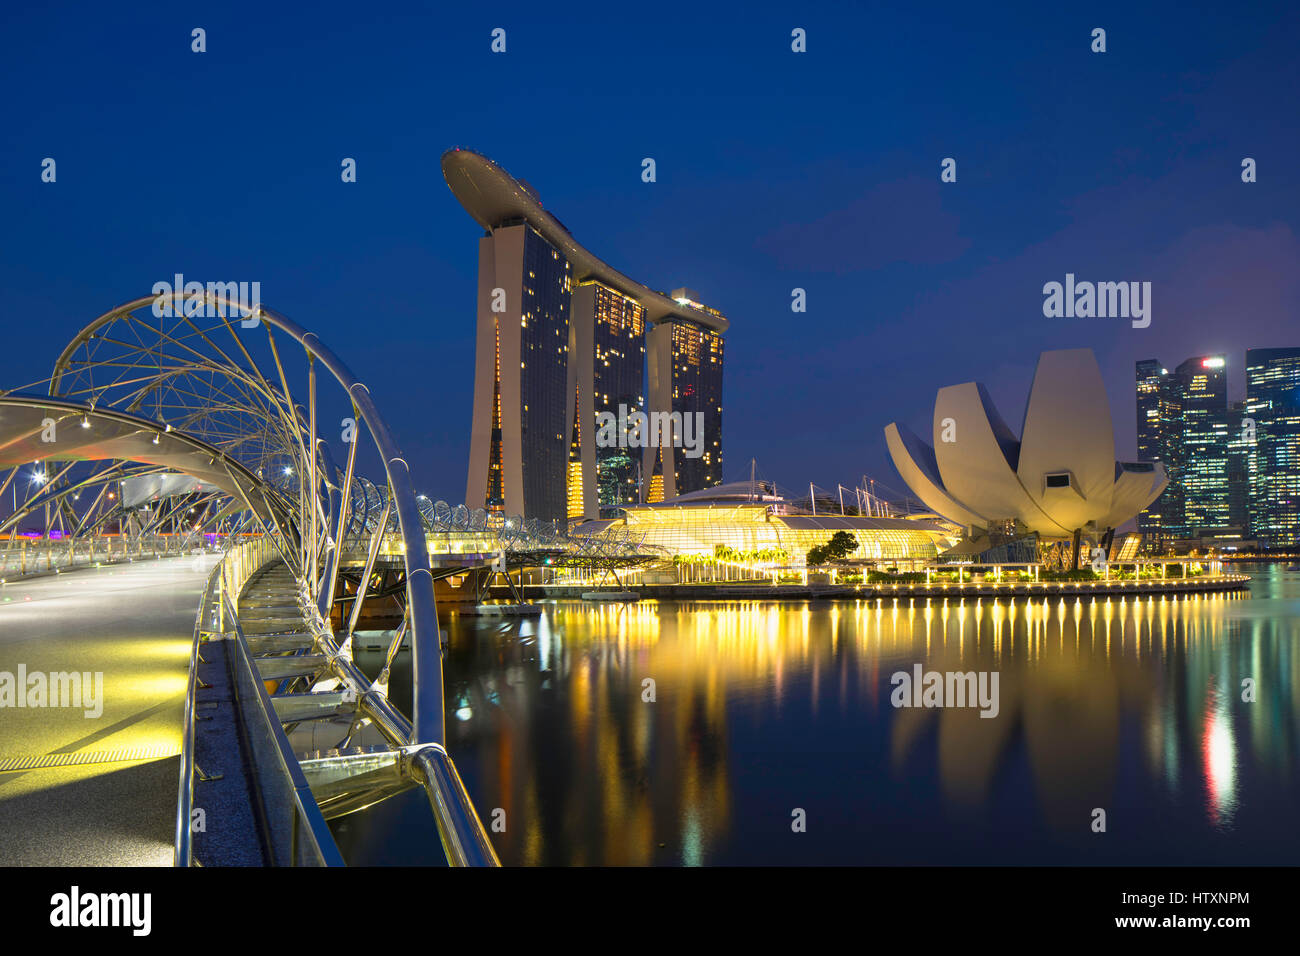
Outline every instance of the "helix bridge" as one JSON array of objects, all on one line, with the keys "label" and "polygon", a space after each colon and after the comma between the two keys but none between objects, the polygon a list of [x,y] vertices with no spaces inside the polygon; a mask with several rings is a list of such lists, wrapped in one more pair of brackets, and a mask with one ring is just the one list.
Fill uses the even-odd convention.
[{"label": "helix bridge", "polygon": [[[667,558],[621,527],[582,534],[565,524],[454,506],[415,493],[408,467],[368,386],[318,336],[259,303],[250,307],[200,289],[138,298],[108,311],[85,326],[56,358],[50,376],[0,393],[0,500],[12,495],[14,512],[0,524],[4,575],[63,571],[184,554],[209,563],[194,621],[176,814],[175,864],[220,863],[245,853],[279,865],[343,863],[326,821],[419,786],[425,790],[449,864],[495,866],[497,855],[447,748],[442,656],[434,578],[474,567],[499,571],[536,566],[617,569]],[[241,788],[256,792],[255,830],[240,848],[191,826],[196,807]],[[382,598],[398,609],[380,674],[369,678],[353,660],[354,636],[364,623],[366,603]],[[410,707],[399,710],[389,695],[395,657],[402,646],[410,649]]]}]

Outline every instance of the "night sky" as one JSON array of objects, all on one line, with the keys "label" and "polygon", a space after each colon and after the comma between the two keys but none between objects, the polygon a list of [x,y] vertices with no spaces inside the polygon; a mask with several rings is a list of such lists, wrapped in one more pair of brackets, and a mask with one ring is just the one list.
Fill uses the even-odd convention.
[{"label": "night sky", "polygon": [[[750,464],[789,489],[874,477],[902,490],[885,451],[882,426],[901,419],[926,435],[937,388],[981,379],[1016,431],[1040,349],[1092,346],[1107,377],[1120,457],[1135,457],[1133,361],[1157,357],[1170,367],[1195,354],[1227,352],[1230,398],[1242,397],[1244,349],[1300,345],[1300,137],[1297,133],[1299,12],[1292,6],[1090,4],[1076,7],[915,4],[904,10],[757,2],[709,13],[705,4],[320,4],[289,14],[271,4],[5,5],[0,36],[0,281],[6,293],[0,388],[43,378],[65,343],[92,318],[181,271],[188,279],[260,281],[265,303],[318,333],[369,385],[427,495],[462,500],[469,439],[478,228],[445,186],[438,159],[452,145],[479,150],[531,185],[585,247],[652,289],[693,288],[730,318],[724,385],[724,477],[747,478]],[[1152,281],[1152,326],[1134,330],[1126,319],[1044,318],[1042,285],[1071,273],[1090,281]],[[807,289],[808,313],[791,313],[791,288]],[[358,183],[340,182],[342,158],[358,160]],[[957,183],[940,183],[942,158],[957,159]],[[1241,182],[1242,157],[1258,161],[1258,183]],[[490,53],[492,28],[507,30],[507,53]],[[207,53],[191,53],[191,28],[207,30]],[[808,53],[791,53],[792,28],[807,30]],[[1090,52],[1092,28],[1106,28],[1107,53]],[[57,183],[41,183],[42,158],[57,159]],[[658,182],[641,182],[642,158],[656,159]]]}]

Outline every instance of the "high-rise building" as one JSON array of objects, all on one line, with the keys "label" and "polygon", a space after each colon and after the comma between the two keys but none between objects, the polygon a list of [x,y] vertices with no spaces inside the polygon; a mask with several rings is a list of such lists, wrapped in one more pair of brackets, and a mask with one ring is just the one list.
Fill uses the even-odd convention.
[{"label": "high-rise building", "polygon": [[[610,515],[622,504],[704,488],[721,481],[722,442],[721,423],[722,335],[730,324],[719,311],[700,305],[695,294],[667,296],[632,280],[589,253],[541,203],[533,189],[478,153],[454,148],[442,156],[443,173],[456,198],[487,232],[480,240],[475,378],[466,506],[549,521]],[[667,448],[646,447],[659,436],[667,439]]]},{"label": "high-rise building", "polygon": [[[633,427],[629,422],[630,413],[645,411],[644,376],[646,349],[646,310],[637,300],[594,280],[582,283],[573,291],[567,419],[571,428],[571,453],[567,486],[568,518],[593,517],[610,514],[622,505],[639,501],[638,473],[634,448],[628,447]],[[611,420],[616,424],[602,432],[597,422]]]},{"label": "high-rise building", "polygon": [[1138,526],[1147,546],[1157,551],[1163,551],[1172,540],[1184,536],[1183,519],[1183,492],[1178,469],[1182,462],[1182,418],[1178,399],[1179,394],[1167,369],[1157,360],[1138,361],[1136,368],[1138,461],[1163,463],[1169,483],[1161,496],[1138,516]]},{"label": "high-rise building", "polygon": [[1203,538],[1226,540],[1246,537],[1248,506],[1248,464],[1244,449],[1231,442],[1225,358],[1219,354],[1190,358],[1171,371],[1154,359],[1136,363],[1137,421],[1139,460],[1163,462],[1170,483],[1163,495],[1139,516],[1138,523],[1150,546],[1160,551],[1178,539]]},{"label": "high-rise building", "polygon": [[1300,544],[1300,348],[1251,349],[1246,352],[1247,396],[1244,419],[1236,424],[1250,448],[1247,460],[1247,480],[1250,492],[1251,534],[1264,547],[1293,548]]},{"label": "high-rise building", "polygon": [[[673,428],[681,430],[681,440],[645,449],[642,472],[651,476],[652,484],[645,499],[651,503],[722,483],[722,394],[723,338],[718,331],[687,319],[662,322],[650,331],[648,361],[652,412],[669,413]],[[675,301],[692,308],[719,315],[698,301],[698,294],[688,289],[676,289],[672,294]]]},{"label": "high-rise building", "polygon": [[467,506],[512,514],[529,514],[548,518],[565,516],[564,478],[567,455],[564,392],[568,370],[571,276],[568,261],[527,223],[500,226],[480,239],[475,388],[471,438],[471,456],[466,495]]},{"label": "high-rise building", "polygon": [[1250,537],[1249,461],[1253,450],[1253,439],[1241,425],[1248,417],[1246,401],[1231,402],[1228,410],[1226,426],[1228,510],[1228,533],[1225,537],[1235,535],[1243,539]]},{"label": "high-rise building", "polygon": [[1175,380],[1182,419],[1182,457],[1179,480],[1184,493],[1184,515],[1182,523],[1189,537],[1204,537],[1231,528],[1229,482],[1228,416],[1226,365],[1224,356],[1202,356],[1185,360],[1175,371]]},{"label": "high-rise building", "polygon": [[1225,544],[1242,539],[1254,541],[1265,547],[1288,548],[1300,545],[1300,348],[1251,349],[1246,352],[1246,401],[1227,402],[1226,362],[1223,355],[1193,357],[1171,372],[1152,359],[1136,363],[1139,458],[1164,462],[1171,482],[1165,493],[1139,517],[1139,528],[1157,548],[1178,538],[1212,540]]}]

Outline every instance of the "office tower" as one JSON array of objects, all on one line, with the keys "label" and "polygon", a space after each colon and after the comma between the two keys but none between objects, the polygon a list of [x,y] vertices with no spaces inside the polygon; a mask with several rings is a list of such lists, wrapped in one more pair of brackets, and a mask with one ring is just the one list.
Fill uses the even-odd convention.
[{"label": "office tower", "polygon": [[1249,418],[1246,401],[1230,402],[1226,426],[1228,506],[1227,530],[1224,537],[1250,538],[1250,526],[1249,463],[1254,444],[1254,437],[1250,430],[1244,427]]},{"label": "office tower", "polygon": [[[468,150],[451,149],[441,157],[444,175],[457,200],[486,231],[480,242],[475,381],[466,505],[529,518],[559,520],[607,516],[629,501],[693,490],[721,482],[721,413],[722,335],[730,325],[719,311],[700,305],[695,294],[670,296],[654,291],[609,266],[578,243],[566,227],[542,206],[534,190],[487,158]],[[649,411],[654,426],[676,415],[665,435],[687,441],[691,448],[645,447],[658,428],[636,428],[636,419]],[[683,414],[702,412],[703,435],[694,418],[679,432]],[[654,386],[647,404],[646,364]],[[612,414],[618,427],[601,429]]]},{"label": "office tower", "polygon": [[1244,429],[1246,439],[1255,438],[1247,460],[1247,478],[1250,492],[1251,534],[1264,547],[1293,549],[1300,545],[1300,348],[1250,349],[1246,354],[1247,396],[1245,417],[1250,420]]},{"label": "office tower", "polygon": [[1232,430],[1232,414],[1243,414],[1244,407],[1230,414],[1227,398],[1226,363],[1222,355],[1192,357],[1171,371],[1155,360],[1141,360],[1136,366],[1138,452],[1140,461],[1163,461],[1170,484],[1160,498],[1140,515],[1137,523],[1153,550],[1163,550],[1176,540],[1193,538],[1238,539],[1247,536],[1249,501],[1249,457]]},{"label": "office tower", "polygon": [[1230,527],[1229,485],[1228,414],[1225,360],[1223,356],[1201,356],[1187,360],[1177,367],[1174,378],[1182,420],[1182,443],[1179,481],[1184,493],[1183,526],[1188,537],[1205,537]]},{"label": "office tower", "polygon": [[1158,360],[1142,360],[1136,364],[1138,461],[1159,462],[1164,465],[1169,484],[1161,496],[1138,516],[1138,527],[1144,538],[1144,545],[1153,551],[1164,551],[1173,539],[1184,536],[1183,523],[1183,496],[1180,478],[1182,421],[1178,401],[1178,393],[1167,369]]}]

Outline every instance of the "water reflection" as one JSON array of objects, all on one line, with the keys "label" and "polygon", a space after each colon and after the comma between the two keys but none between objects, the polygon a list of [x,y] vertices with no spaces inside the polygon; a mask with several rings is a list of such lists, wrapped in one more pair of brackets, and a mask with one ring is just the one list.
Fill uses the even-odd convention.
[{"label": "water reflection", "polygon": [[[451,618],[447,661],[449,745],[485,821],[500,807],[507,827],[492,837],[505,864],[650,864],[954,862],[1249,862],[1294,857],[1300,844],[1290,815],[1297,793],[1296,618],[1300,579],[1274,569],[1261,578],[1253,595],[1105,600],[807,603],[555,604],[534,621]],[[889,675],[919,662],[928,671],[999,671],[1000,708],[994,720],[968,709],[894,709]],[[407,795],[349,819],[337,835],[353,862],[419,862],[411,843],[395,858],[366,845],[379,833],[432,833],[422,795]],[[1107,809],[1108,834],[1091,833],[1092,809]],[[807,813],[807,833],[790,830],[794,807]],[[1256,703],[1241,699],[1246,678],[1255,680]]]}]

